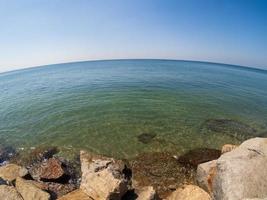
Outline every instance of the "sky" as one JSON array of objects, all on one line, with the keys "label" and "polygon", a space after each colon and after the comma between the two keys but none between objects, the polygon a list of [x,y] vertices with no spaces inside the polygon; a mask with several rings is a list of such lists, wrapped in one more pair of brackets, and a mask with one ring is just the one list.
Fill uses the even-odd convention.
[{"label": "sky", "polygon": [[0,72],[8,71],[21,68],[51,64],[87,60],[110,59],[147,58],[189,60],[195,60],[234,64],[267,69],[267,0],[0,0]]}]

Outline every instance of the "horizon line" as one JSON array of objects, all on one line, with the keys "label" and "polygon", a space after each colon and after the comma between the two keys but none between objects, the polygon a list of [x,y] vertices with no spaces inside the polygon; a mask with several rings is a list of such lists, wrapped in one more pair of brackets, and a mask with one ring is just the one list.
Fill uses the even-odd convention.
[{"label": "horizon line", "polygon": [[258,67],[254,67],[243,65],[227,63],[218,62],[214,61],[198,60],[182,59],[162,58],[116,58],[112,59],[104,59],[80,60],[67,62],[63,62],[40,65],[25,67],[20,68],[16,69],[12,69],[7,71],[0,72],[0,75],[8,73],[10,73],[22,71],[29,70],[56,65],[60,65],[77,63],[90,62],[112,61],[118,61],[137,60],[152,60],[173,61],[190,62],[194,62],[210,64],[214,64],[223,65],[231,67],[246,69],[255,71],[259,71],[267,73],[267,69]]}]

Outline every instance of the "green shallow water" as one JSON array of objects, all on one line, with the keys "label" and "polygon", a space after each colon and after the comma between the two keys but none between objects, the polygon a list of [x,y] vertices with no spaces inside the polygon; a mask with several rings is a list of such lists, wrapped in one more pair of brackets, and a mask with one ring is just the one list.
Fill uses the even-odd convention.
[{"label": "green shallow water", "polygon": [[[55,145],[68,152],[84,149],[117,157],[131,157],[141,152],[154,151],[171,151],[179,153],[198,147],[207,147],[218,148],[225,143],[238,143],[246,138],[258,135],[267,136],[267,75],[266,71],[219,64],[194,62],[159,60],[115,60],[113,61],[96,61],[61,64],[23,70],[0,74],[0,144],[11,145],[27,148],[40,145]],[[208,119],[228,119],[244,124],[255,131],[249,135],[242,135],[242,127],[235,127],[238,137],[216,130],[207,128],[205,124]],[[157,136],[148,144],[141,143],[136,137],[142,133],[152,133]]]}]

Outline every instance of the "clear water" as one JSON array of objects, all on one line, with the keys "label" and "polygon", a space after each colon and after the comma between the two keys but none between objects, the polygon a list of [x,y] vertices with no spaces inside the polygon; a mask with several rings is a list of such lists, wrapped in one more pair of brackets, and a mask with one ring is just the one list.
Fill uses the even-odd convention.
[{"label": "clear water", "polygon": [[[83,149],[118,157],[131,157],[141,152],[154,151],[171,151],[180,153],[193,148],[202,147],[218,148],[225,143],[239,143],[240,139],[214,131],[203,132],[201,128],[206,119],[226,119],[237,120],[254,128],[258,134],[267,130],[267,71],[225,65],[195,62],[157,60],[115,60],[113,61],[97,61],[52,65],[0,74],[0,143],[27,148],[40,145],[55,145],[66,151],[73,151]],[[157,135],[148,145],[138,141],[137,136],[142,133],[152,133]]]}]

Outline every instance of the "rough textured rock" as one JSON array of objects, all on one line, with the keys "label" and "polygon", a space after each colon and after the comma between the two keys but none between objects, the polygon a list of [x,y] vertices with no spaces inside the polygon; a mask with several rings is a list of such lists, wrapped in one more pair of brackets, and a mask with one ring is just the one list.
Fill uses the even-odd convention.
[{"label": "rough textured rock", "polygon": [[197,169],[197,177],[196,175],[197,182],[200,187],[206,191],[210,193],[212,192],[212,182],[214,177],[216,173],[216,160],[213,160],[199,165]]},{"label": "rough textured rock", "polygon": [[157,199],[157,195],[156,192],[152,186],[147,186],[142,188],[141,188],[135,191],[137,195],[137,196],[136,200],[155,200]]},{"label": "rough textured rock", "polygon": [[15,164],[6,164],[8,165],[1,166],[0,169],[0,177],[3,179],[7,181],[12,181],[16,179],[17,177],[21,177],[25,176],[28,172],[26,168],[19,166]]},{"label": "rough textured rock", "polygon": [[68,195],[65,195],[59,198],[58,200],[94,200],[90,197],[80,189],[79,189],[77,190],[76,190],[67,194]]},{"label": "rough textured rock", "polygon": [[54,158],[49,158],[51,159],[46,160],[41,163],[38,163],[29,169],[29,172],[34,179],[39,180],[43,179],[48,180],[58,179],[64,175],[64,169],[62,168],[62,164],[59,160]]},{"label": "rough textured rock", "polygon": [[246,141],[236,148],[230,152],[224,154],[216,161],[216,165],[214,173],[210,181],[211,187],[211,191],[214,199],[231,200],[239,200],[252,198],[265,198],[267,194],[267,139],[266,138],[254,138]]},{"label": "rough textured rock", "polygon": [[112,199],[114,200],[119,199],[127,192],[129,180],[125,172],[127,171],[123,163],[113,160],[114,159],[99,156],[95,156],[84,151],[81,151],[80,154],[81,163],[82,179],[80,188],[88,195],[94,199]]},{"label": "rough textured rock", "polygon": [[49,188],[47,189],[51,195],[51,197],[56,198],[58,198],[78,188],[73,184],[64,184],[49,182],[45,183],[44,184]]},{"label": "rough textured rock", "polygon": [[46,192],[40,189],[35,185],[30,182],[19,177],[16,180],[16,188],[17,190],[23,198],[23,199],[28,200],[48,200],[50,199],[50,195]]},{"label": "rough textured rock", "polygon": [[16,190],[13,186],[1,185],[0,186],[0,199],[3,200],[23,200],[21,196]]},{"label": "rough textured rock", "polygon": [[229,144],[225,144],[225,146],[224,144],[221,150],[221,154],[223,154],[229,152],[238,147],[238,145]]},{"label": "rough textured rock", "polygon": [[263,198],[267,196],[267,142],[267,138],[256,138],[245,141],[237,148],[228,153],[222,155],[217,161],[216,175],[212,184],[213,188],[213,192],[214,198],[219,199],[235,199],[237,200],[247,198]]},{"label": "rough textured rock", "polygon": [[182,188],[179,188],[175,191],[168,197],[167,196],[167,200],[211,200],[211,198],[208,193],[203,190],[197,186],[193,185],[187,185]]},{"label": "rough textured rock", "polygon": [[221,153],[221,151],[220,150],[204,148],[198,148],[189,151],[183,155],[178,158],[178,162],[186,165],[190,165],[196,168],[199,164],[213,160],[214,160],[220,157]]}]

